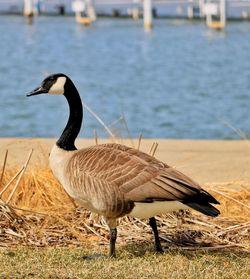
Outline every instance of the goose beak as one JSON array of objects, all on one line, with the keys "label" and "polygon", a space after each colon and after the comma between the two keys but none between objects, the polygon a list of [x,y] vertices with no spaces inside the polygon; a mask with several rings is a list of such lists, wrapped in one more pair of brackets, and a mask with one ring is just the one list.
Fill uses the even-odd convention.
[{"label": "goose beak", "polygon": [[40,86],[41,87],[39,87],[35,89],[31,92],[25,95],[27,96],[27,97],[36,95],[41,94],[48,93],[48,91]]}]

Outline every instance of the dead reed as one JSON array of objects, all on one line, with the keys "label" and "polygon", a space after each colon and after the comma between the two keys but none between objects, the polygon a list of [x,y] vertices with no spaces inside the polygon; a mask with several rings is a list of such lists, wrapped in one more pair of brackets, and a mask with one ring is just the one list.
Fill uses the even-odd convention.
[{"label": "dead reed", "polygon": [[[54,246],[60,247],[67,246],[99,245],[108,243],[108,229],[103,219],[77,206],[74,202],[64,191],[49,169],[31,169],[25,172],[32,152],[28,156],[25,165],[19,169],[7,169],[5,164],[1,175],[0,196],[0,247],[7,247],[20,245],[41,247]],[[221,185],[214,185],[207,187],[221,202],[220,209],[222,213],[219,217],[213,219],[194,212],[183,211],[173,214],[163,215],[157,218],[163,246],[173,248],[192,250],[205,249],[205,250],[226,249],[240,250],[250,252],[250,186],[239,181]],[[123,244],[133,241],[140,242],[150,241],[152,237],[151,231],[146,220],[125,217],[120,220],[118,243]],[[150,153],[154,154],[157,147],[157,142],[151,148]],[[233,186],[237,186],[237,191]]]}]

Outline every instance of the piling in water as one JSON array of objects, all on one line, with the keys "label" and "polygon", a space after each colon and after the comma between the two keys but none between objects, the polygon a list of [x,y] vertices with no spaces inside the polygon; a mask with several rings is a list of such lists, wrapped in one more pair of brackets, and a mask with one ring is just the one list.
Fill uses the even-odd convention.
[{"label": "piling in water", "polygon": [[152,0],[144,0],[143,5],[143,11],[144,25],[144,29],[148,30],[152,29],[153,25],[152,18]]}]

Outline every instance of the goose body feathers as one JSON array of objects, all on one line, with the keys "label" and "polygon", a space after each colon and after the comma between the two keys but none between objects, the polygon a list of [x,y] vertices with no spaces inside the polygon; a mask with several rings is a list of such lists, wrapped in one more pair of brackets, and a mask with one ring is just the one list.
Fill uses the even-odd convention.
[{"label": "goose body feathers", "polygon": [[88,209],[108,218],[118,218],[125,215],[129,215],[140,218],[149,218],[158,214],[188,208],[189,203],[200,198],[200,202],[195,209],[201,211],[197,208],[203,206],[208,207],[205,214],[210,215],[217,215],[216,210],[210,203],[218,203],[213,197],[201,188],[199,184],[195,182],[185,175],[173,168],[151,156],[138,150],[119,144],[102,144],[79,150],[71,151],[66,151],[61,149],[55,145],[52,150],[50,157],[50,164],[53,172],[70,196],[71,196]]}]

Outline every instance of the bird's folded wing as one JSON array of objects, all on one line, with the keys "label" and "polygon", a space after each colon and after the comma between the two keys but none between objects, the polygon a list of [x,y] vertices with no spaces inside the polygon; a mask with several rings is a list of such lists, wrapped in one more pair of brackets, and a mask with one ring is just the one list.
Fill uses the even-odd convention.
[{"label": "bird's folded wing", "polygon": [[196,195],[201,191],[201,187],[195,182],[180,172],[159,161],[153,157],[140,151],[122,145],[114,144],[107,144],[105,145],[98,145],[87,149],[81,150],[72,157],[71,165],[74,169],[74,164],[77,163],[80,167],[79,171],[102,181],[110,182],[110,184],[115,185],[123,192],[126,198],[133,201],[150,202],[156,200],[184,200]]}]

